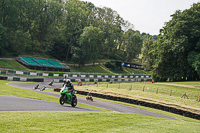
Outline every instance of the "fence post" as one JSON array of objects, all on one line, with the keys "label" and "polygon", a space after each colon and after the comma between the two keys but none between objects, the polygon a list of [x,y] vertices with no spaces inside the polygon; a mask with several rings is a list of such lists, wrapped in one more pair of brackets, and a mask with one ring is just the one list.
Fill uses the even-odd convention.
[{"label": "fence post", "polygon": [[172,91],[171,89],[170,96],[172,95]]},{"label": "fence post", "polygon": [[120,83],[119,81],[119,85],[118,89],[120,89]]},{"label": "fence post", "polygon": [[156,93],[157,95],[158,93],[158,87]]},{"label": "fence post", "polygon": [[132,88],[132,83],[131,86],[129,90],[133,89]]},{"label": "fence post", "polygon": [[143,85],[143,93],[144,91],[145,85],[144,87]]},{"label": "fence post", "polygon": [[[200,99],[199,93],[198,92],[197,100],[199,103]],[[200,92],[200,89],[199,90]]]},{"label": "fence post", "polygon": [[107,83],[107,87],[108,89],[108,85]]}]

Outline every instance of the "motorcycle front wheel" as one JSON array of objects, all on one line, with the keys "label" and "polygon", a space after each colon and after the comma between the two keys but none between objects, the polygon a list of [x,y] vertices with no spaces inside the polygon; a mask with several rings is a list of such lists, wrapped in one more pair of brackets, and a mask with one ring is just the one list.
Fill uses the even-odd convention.
[{"label": "motorcycle front wheel", "polygon": [[61,105],[63,105],[65,102],[65,96],[63,94],[60,98],[60,100],[59,100]]}]

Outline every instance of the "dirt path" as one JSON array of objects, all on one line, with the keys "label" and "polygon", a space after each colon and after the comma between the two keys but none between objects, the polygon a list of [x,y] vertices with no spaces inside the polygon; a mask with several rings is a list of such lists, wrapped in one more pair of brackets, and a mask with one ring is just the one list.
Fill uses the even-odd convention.
[{"label": "dirt path", "polygon": [[157,84],[169,85],[182,87],[193,88],[200,88],[200,86],[190,85],[185,85],[177,84],[163,83],[154,83]]}]

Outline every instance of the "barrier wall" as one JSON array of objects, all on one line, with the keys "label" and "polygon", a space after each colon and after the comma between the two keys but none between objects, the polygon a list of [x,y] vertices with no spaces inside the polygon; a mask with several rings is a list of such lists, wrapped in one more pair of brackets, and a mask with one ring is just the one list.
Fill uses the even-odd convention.
[{"label": "barrier wall", "polygon": [[38,76],[51,77],[49,76],[54,77],[62,77],[79,78],[94,78],[101,79],[99,78],[103,79],[101,78],[110,79],[123,79],[121,78],[127,79],[142,78],[142,79],[147,78],[151,78],[151,76],[149,75],[141,75],[137,74],[127,75],[117,75],[101,74],[74,74],[70,73],[64,74],[48,73],[32,72],[16,71],[12,70],[9,70],[5,71],[0,71],[0,74],[14,74],[30,76]]},{"label": "barrier wall", "polygon": [[[6,77],[5,81],[6,80],[13,81],[25,81],[38,82],[44,82],[44,78],[33,78],[19,77]],[[1,77],[0,79],[1,81]]]}]

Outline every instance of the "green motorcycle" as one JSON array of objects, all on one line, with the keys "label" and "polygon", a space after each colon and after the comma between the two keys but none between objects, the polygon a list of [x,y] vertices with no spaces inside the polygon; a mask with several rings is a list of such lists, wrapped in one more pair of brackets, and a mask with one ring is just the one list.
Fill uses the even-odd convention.
[{"label": "green motorcycle", "polygon": [[67,88],[66,85],[64,85],[62,89],[60,91],[61,95],[60,100],[60,104],[63,105],[64,103],[69,104],[71,104],[72,107],[75,107],[77,104],[77,98],[75,94],[73,96],[72,94],[69,90],[68,86]]}]

